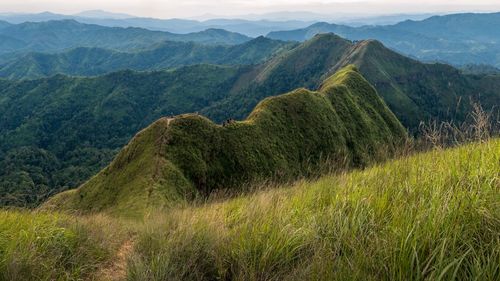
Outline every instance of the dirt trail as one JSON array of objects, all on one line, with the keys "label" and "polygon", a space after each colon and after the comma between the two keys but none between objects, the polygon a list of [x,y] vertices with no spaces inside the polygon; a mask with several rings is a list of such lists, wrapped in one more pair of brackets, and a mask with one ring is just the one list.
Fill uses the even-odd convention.
[{"label": "dirt trail", "polygon": [[133,250],[134,242],[131,238],[123,243],[117,253],[113,262],[104,268],[100,270],[100,271],[97,275],[97,280],[106,281],[117,281],[126,280],[127,274],[127,260]]},{"label": "dirt trail", "polygon": [[[103,268],[96,274],[97,280],[106,281],[119,281],[126,280],[127,274],[127,260],[133,250],[134,244],[134,239],[130,238],[123,243],[120,248],[117,252],[113,262],[107,265]],[[167,126],[171,124],[169,123],[176,118],[167,118]],[[160,165],[158,164],[160,160],[159,155],[156,155],[157,159],[157,170]],[[158,145],[162,144],[163,139],[160,139]]]}]

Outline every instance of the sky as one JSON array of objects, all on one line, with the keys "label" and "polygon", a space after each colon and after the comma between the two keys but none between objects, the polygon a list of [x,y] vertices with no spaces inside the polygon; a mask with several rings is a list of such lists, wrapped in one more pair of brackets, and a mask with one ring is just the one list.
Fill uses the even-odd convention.
[{"label": "sky", "polygon": [[472,11],[480,12],[493,11],[500,11],[500,0],[83,0],[0,0],[0,13],[15,12],[30,13],[47,11],[65,14],[73,14],[87,10],[104,10],[112,12],[129,14],[137,16],[164,18],[189,18],[208,14],[222,16],[232,16],[269,13],[281,11],[305,11],[324,14],[351,15],[355,14],[360,16],[367,15],[377,15],[415,13],[438,13]]}]

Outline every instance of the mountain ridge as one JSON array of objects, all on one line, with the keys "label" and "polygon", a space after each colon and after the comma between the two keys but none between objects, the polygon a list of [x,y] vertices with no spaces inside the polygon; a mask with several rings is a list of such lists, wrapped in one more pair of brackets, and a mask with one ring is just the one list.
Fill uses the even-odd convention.
[{"label": "mountain ridge", "polygon": [[[382,44],[359,42],[355,43],[330,34],[325,34],[292,49],[284,52],[261,64],[241,67],[231,66],[195,65],[164,71],[142,72],[122,71],[92,78],[75,78],[59,75],[54,77],[21,82],[0,80],[0,111],[5,113],[0,120],[0,164],[10,168],[0,171],[0,204],[19,204],[13,198],[35,205],[41,201],[24,195],[33,194],[38,198],[79,185],[111,161],[116,152],[138,131],[162,116],[176,115],[188,112],[197,112],[217,122],[229,119],[243,120],[261,100],[300,88],[319,89],[328,74],[350,63],[355,64],[363,75],[374,87],[392,111],[412,134],[418,134],[420,122],[452,122],[460,124],[468,120],[473,102],[478,102],[486,111],[496,115],[498,108],[493,107],[500,103],[500,79],[498,75],[466,75],[451,66],[440,64],[425,64],[405,57],[386,48]],[[58,167],[54,172],[51,167]]]},{"label": "mountain ridge", "polygon": [[173,42],[168,41],[156,44],[147,49],[134,52],[124,52],[107,49],[81,47],[60,53],[28,53],[15,60],[0,65],[0,77],[11,79],[33,79],[52,76],[56,74],[64,74],[74,76],[95,76],[126,69],[141,71],[150,71],[197,64],[244,65],[258,64],[288,49],[293,48],[296,44],[274,40],[263,37],[259,37],[237,45],[203,45],[192,42]]},{"label": "mountain ridge", "polygon": [[187,42],[191,41],[203,44],[226,44],[230,45],[239,44],[251,40],[251,38],[240,34],[219,29],[210,29],[194,33],[182,34],[178,34],[162,31],[153,31],[142,28],[130,27],[125,28],[115,27],[108,27],[91,24],[84,24],[71,19],[55,20],[44,22],[29,22],[9,25],[0,29],[0,35],[10,37],[24,43],[15,50],[0,50],[0,54],[11,53],[16,54],[26,52],[55,52],[77,47],[94,47],[109,48],[119,50],[134,50],[147,48],[156,43],[160,43],[164,41],[182,41]]},{"label": "mountain ridge", "polygon": [[173,200],[200,193],[207,195],[218,189],[241,189],[244,183],[264,180],[277,175],[280,180],[290,179],[318,169],[325,169],[326,162],[335,167],[359,167],[381,159],[395,151],[398,145],[406,140],[406,131],[378,96],[375,89],[361,76],[352,65],[341,70],[326,80],[317,93],[302,88],[283,95],[268,98],[259,103],[246,120],[221,126],[197,114],[183,115],[173,118],[162,118],[140,132],[122,151],[109,166],[78,189],[57,195],[46,203],[44,208],[86,212],[105,211],[133,213],[147,211],[150,207],[167,206]]},{"label": "mountain ridge", "polygon": [[490,29],[491,26],[500,24],[500,13],[491,13],[471,14],[455,14],[440,16],[434,16],[430,18],[418,21],[404,21],[393,25],[352,27],[344,25],[325,23],[316,23],[305,28],[293,30],[271,32],[266,36],[275,39],[284,40],[305,41],[320,33],[332,32],[351,40],[360,40],[375,39],[380,41],[390,48],[406,55],[414,57],[427,62],[444,61],[454,65],[475,64],[491,64],[497,67],[500,63],[496,56],[500,47],[500,32]]},{"label": "mountain ridge", "polygon": [[278,91],[285,92],[301,86],[317,88],[325,77],[350,64],[355,64],[367,80],[373,84],[384,100],[407,128],[414,132],[418,130],[419,123],[431,120],[462,122],[467,119],[467,114],[472,108],[471,101],[482,104],[487,111],[500,102],[500,95],[486,84],[499,85],[500,76],[476,76],[464,75],[458,70],[448,65],[436,63],[423,63],[404,56],[387,48],[377,40],[350,41],[331,33],[317,34],[311,39],[264,64],[256,74],[247,81],[248,87],[239,93],[234,93],[220,103],[215,104],[201,112],[211,117],[222,113],[232,107],[232,117],[241,118],[248,114],[248,109],[261,99]]},{"label": "mountain ridge", "polygon": [[180,19],[176,18],[168,19],[161,19],[142,17],[120,18],[99,18],[85,17],[74,15],[65,15],[50,13],[41,13],[37,14],[28,14],[0,15],[0,19],[15,24],[29,21],[34,22],[53,20],[73,19],[86,24],[95,24],[110,27],[137,27],[152,30],[184,34],[202,31],[211,28],[222,28],[232,32],[240,33],[250,37],[262,36],[274,30],[285,30],[303,27],[310,25],[313,21],[285,20],[287,21],[267,20],[224,19],[226,18],[202,20],[204,21],[188,19]]}]

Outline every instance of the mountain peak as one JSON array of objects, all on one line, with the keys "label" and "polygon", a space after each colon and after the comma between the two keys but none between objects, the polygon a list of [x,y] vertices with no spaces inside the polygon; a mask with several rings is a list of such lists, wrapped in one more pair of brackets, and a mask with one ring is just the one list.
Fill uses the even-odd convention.
[{"label": "mountain peak", "polygon": [[331,24],[326,22],[319,22],[315,23],[309,26],[309,28],[316,28],[329,27],[334,25],[335,24]]},{"label": "mountain peak", "polygon": [[350,41],[344,38],[343,38],[332,32],[327,32],[323,33],[318,33],[313,36],[310,40],[311,41],[322,41],[324,40],[333,41],[331,40],[335,41],[339,40],[344,42],[348,42]]}]

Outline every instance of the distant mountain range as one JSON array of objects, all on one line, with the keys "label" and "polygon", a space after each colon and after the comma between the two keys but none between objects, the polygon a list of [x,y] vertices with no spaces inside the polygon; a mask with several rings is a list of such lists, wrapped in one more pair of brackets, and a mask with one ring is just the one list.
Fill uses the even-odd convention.
[{"label": "distant mountain range", "polygon": [[185,19],[166,19],[144,18],[98,11],[89,11],[74,15],[64,15],[47,12],[36,14],[0,14],[0,20],[16,24],[27,22],[41,22],[55,20],[75,20],[82,23],[93,24],[110,27],[120,27],[124,28],[131,27],[135,27],[158,31],[162,31],[183,34],[203,31],[207,29],[224,29],[228,31],[239,33],[252,37],[256,37],[264,35],[272,31],[281,30],[288,30],[306,27],[315,22],[313,21],[287,20],[282,21],[278,20],[255,20],[233,19],[212,19],[201,21]]},{"label": "distant mountain range", "polygon": [[353,13],[343,13],[339,12],[331,13],[318,13],[307,11],[280,11],[276,12],[272,12],[259,14],[244,14],[230,17],[221,15],[207,14],[192,18],[201,21],[205,21],[215,19],[240,19],[252,21],[276,21],[280,22],[287,21],[318,22],[334,22],[353,26],[372,25],[381,25],[394,24],[406,20],[421,20],[438,14],[435,13],[405,13],[380,15]]},{"label": "distant mountain range", "polygon": [[146,70],[159,70],[182,66],[197,64],[242,65],[257,64],[296,46],[297,44],[260,37],[238,45],[203,45],[192,42],[178,42],[168,41],[154,45],[148,49],[134,52],[123,52],[99,48],[89,48],[81,47],[60,53],[28,53],[6,63],[0,63],[0,77],[11,79],[31,79],[51,76],[57,74],[64,74],[74,76],[91,76],[100,75],[115,71],[128,69],[141,71]]},{"label": "distant mountain range", "polygon": [[500,74],[500,69],[486,64],[468,64],[460,67],[461,70],[466,74],[477,74],[475,75],[489,74],[491,75]]},{"label": "distant mountain range", "polygon": [[227,45],[238,44],[251,40],[251,38],[240,34],[218,29],[210,29],[200,32],[185,34],[177,34],[166,32],[155,31],[139,28],[128,28],[108,27],[90,24],[85,24],[72,20],[57,20],[59,21],[36,22],[29,22],[18,24],[9,24],[5,22],[0,22],[0,53],[4,61],[11,59],[13,55],[21,53],[32,52],[57,52],[72,48],[81,47],[92,47],[114,49],[127,51],[148,48],[153,45],[166,41],[172,41],[195,42],[205,44],[225,44]]},{"label": "distant mountain range", "polygon": [[318,90],[324,80],[343,67],[354,64],[368,81],[373,85],[387,105],[405,127],[415,134],[421,121],[433,120],[462,122],[467,119],[472,100],[481,103],[486,110],[495,110],[495,106],[500,104],[500,75],[465,75],[459,70],[445,64],[425,64],[403,56],[385,47],[379,42],[370,40],[354,43],[332,34],[322,34],[315,37],[260,64],[245,66],[194,65],[166,71],[138,73],[131,71],[122,71],[92,78],[77,78],[58,75],[49,78],[27,81],[0,80],[0,166],[9,168],[0,170],[0,204],[36,204],[52,193],[78,186],[110,161],[117,151],[139,130],[162,116],[192,112],[198,112],[217,122],[231,118],[243,120],[262,99],[304,87]]},{"label": "distant mountain range", "polygon": [[[410,20],[390,25],[376,25],[352,26],[322,22],[316,23],[297,21],[276,22],[263,20],[253,21],[238,19],[221,19],[202,21],[176,19],[164,20],[136,18],[129,18],[125,15],[108,14],[101,11],[92,11],[82,15],[69,16],[46,13],[30,15],[2,15],[0,19],[8,20],[16,24],[0,21],[0,64],[16,57],[14,52],[59,52],[72,48],[81,47],[115,49],[122,51],[129,51],[146,48],[164,41],[190,41],[205,44],[240,44],[250,40],[254,36],[267,33],[268,38],[286,41],[297,41],[302,42],[311,38],[316,34],[331,32],[348,39],[357,41],[371,39],[379,40],[390,48],[408,56],[427,62],[442,62],[460,66],[470,64],[487,64],[500,68],[500,31],[490,27],[500,24],[500,13],[480,14],[458,14],[442,16],[434,16],[420,21]],[[99,17],[113,17],[104,19]],[[35,22],[23,22],[29,20]]]},{"label": "distant mountain range", "polygon": [[478,64],[488,64],[500,67],[500,58],[498,54],[500,50],[500,29],[491,27],[500,25],[500,13],[482,14],[471,14],[458,14],[442,16],[436,16],[420,21],[405,21],[394,25],[353,27],[326,23],[316,23],[306,28],[289,31],[282,31],[272,32],[266,35],[270,38],[284,40],[304,41],[312,38],[315,34],[332,32],[341,36],[352,40],[375,39],[379,40],[389,47],[402,53],[426,61],[439,61],[451,63],[455,65],[461,65],[473,63]]},{"label": "distant mountain range", "polygon": [[103,18],[110,19],[124,19],[133,18],[134,16],[126,14],[120,13],[109,12],[102,10],[86,10],[88,11],[83,11],[79,13],[73,15],[71,15],[75,17],[88,18],[96,18],[105,19]]}]

